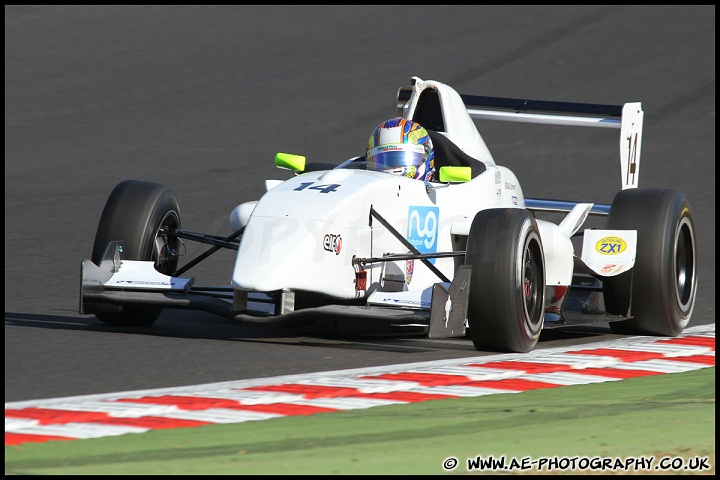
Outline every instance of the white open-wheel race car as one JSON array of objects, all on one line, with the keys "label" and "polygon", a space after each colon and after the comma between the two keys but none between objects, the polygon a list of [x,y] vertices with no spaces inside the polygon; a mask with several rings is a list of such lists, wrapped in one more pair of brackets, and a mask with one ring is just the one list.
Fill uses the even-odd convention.
[{"label": "white open-wheel race car", "polygon": [[[604,105],[541,101],[462,95],[441,82],[412,77],[412,86],[398,89],[397,116],[422,125],[433,142],[435,179],[424,181],[375,170],[365,155],[333,163],[306,163],[305,156],[277,153],[275,165],[295,172],[289,180],[266,180],[267,191],[259,200],[239,204],[229,215],[230,235],[225,237],[182,230],[177,194],[163,185],[130,179],[117,185],[106,203],[97,231],[91,259],[81,261],[80,311],[113,325],[150,326],[164,308],[203,310],[254,326],[274,326],[300,322],[342,333],[403,334],[443,337],[470,337],[477,350],[524,352],[534,349],[542,329],[607,321],[615,333],[676,336],[686,327],[693,310],[697,286],[695,226],[690,204],[683,193],[670,189],[639,189],[638,184],[643,118],[642,104]],[[472,119],[615,128],[620,131],[621,188],[610,205],[525,197],[516,174],[495,162]],[[238,250],[229,285],[199,287],[185,272],[221,248]],[[211,245],[205,252],[179,266],[183,244],[189,240]],[[607,218],[605,228],[582,228],[590,215]],[[562,215],[558,223],[537,218],[542,211]],[[579,253],[572,240],[583,241]]]}]

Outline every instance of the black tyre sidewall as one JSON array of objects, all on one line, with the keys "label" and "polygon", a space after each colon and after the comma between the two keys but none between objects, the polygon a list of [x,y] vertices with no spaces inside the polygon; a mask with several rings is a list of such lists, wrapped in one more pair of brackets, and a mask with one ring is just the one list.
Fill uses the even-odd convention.
[{"label": "black tyre sidewall", "polygon": [[[613,201],[608,222],[608,229],[620,229],[637,230],[637,251],[635,264],[632,270],[618,276],[606,278],[603,283],[604,299],[607,313],[625,315],[629,312],[633,319],[623,322],[611,323],[611,328],[618,333],[627,333],[675,336],[682,332],[692,313],[697,287],[696,245],[694,221],[689,202],[683,193],[668,189],[628,189],[618,193]],[[690,282],[682,303],[678,300],[676,267],[676,249],[678,245],[678,235],[684,235],[688,240],[688,263],[692,265],[685,281]]]},{"label": "black tyre sidewall", "polygon": [[105,206],[97,230],[93,248],[92,261],[99,265],[109,241],[123,240],[123,248],[124,258],[130,260],[152,260],[153,241],[162,220],[169,212],[174,212],[179,227],[179,210],[177,198],[173,191],[159,184],[134,180],[127,180],[117,185],[111,194]]},{"label": "black tyre sidewall", "polygon": [[[477,350],[527,352],[533,349],[537,342],[542,328],[544,313],[545,270],[541,240],[536,222],[530,213],[522,209],[493,209],[481,211],[477,214],[470,229],[466,251],[465,263],[472,266],[468,319],[470,335]],[[523,287],[523,261],[525,249],[531,244],[539,262],[539,277],[535,286],[538,305],[533,319],[527,317]]]},{"label": "black tyre sidewall", "polygon": [[[176,228],[180,228],[180,216],[177,198],[173,191],[159,184],[135,180],[126,180],[117,185],[106,202],[97,230],[93,248],[92,261],[99,265],[109,241],[122,241],[124,259],[147,261],[153,260],[153,252],[155,237],[162,222],[169,215]],[[107,323],[129,326],[148,326],[155,322],[162,309],[145,307],[139,308],[125,307],[123,312],[96,314],[97,318]],[[160,269],[161,273],[169,274],[176,269],[177,259],[167,263]]]}]

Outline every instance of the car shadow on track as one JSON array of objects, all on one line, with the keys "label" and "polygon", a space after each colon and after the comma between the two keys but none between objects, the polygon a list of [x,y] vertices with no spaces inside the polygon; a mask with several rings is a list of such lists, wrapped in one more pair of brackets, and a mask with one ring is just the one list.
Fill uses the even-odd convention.
[{"label": "car shadow on track", "polygon": [[[5,325],[32,328],[65,330],[163,337],[245,342],[302,345],[302,346],[359,350],[375,350],[418,353],[424,351],[451,350],[476,352],[470,338],[453,338],[431,339],[423,335],[405,335],[395,334],[379,335],[343,334],[320,328],[300,325],[262,327],[239,324],[205,312],[166,310],[152,327],[123,327],[106,324],[90,315],[54,315],[5,312]],[[575,326],[564,329],[543,330],[536,349],[541,348],[592,342],[598,337],[611,334],[609,327],[600,325],[590,326]]]},{"label": "car shadow on track", "polygon": [[203,312],[164,311],[153,326],[147,327],[126,327],[107,324],[100,321],[92,315],[81,315],[67,316],[5,312],[5,324],[35,328],[90,331],[190,338],[229,340],[247,338],[271,338],[277,335],[285,336],[291,334],[295,329],[280,327],[270,327],[266,328],[235,324],[217,316]]}]

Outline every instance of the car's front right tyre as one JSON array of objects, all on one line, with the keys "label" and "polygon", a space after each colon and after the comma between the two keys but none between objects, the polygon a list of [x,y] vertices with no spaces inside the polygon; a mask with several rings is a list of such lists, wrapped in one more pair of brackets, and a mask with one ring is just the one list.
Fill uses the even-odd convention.
[{"label": "car's front right tyre", "polygon": [[[178,200],[174,192],[168,188],[159,184],[134,180],[126,180],[116,186],[106,202],[97,230],[91,260],[99,266],[109,242],[122,241],[124,258],[130,260],[153,261],[158,272],[168,275],[176,270],[178,262],[177,252],[178,238],[163,234],[163,230],[181,228]],[[156,321],[163,309],[156,307],[131,307],[125,306],[121,312],[103,313],[95,313],[98,319],[109,324],[125,326],[150,326]]]}]

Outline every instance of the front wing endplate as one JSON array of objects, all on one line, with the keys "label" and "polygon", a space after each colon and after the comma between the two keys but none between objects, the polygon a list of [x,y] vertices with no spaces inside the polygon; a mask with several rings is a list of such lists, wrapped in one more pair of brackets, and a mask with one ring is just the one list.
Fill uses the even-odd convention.
[{"label": "front wing endplate", "polygon": [[428,334],[429,338],[461,337],[465,335],[470,287],[470,278],[471,266],[465,265],[460,267],[448,289],[441,283],[436,283],[433,288],[430,322]]}]

